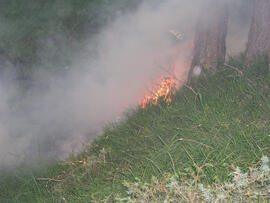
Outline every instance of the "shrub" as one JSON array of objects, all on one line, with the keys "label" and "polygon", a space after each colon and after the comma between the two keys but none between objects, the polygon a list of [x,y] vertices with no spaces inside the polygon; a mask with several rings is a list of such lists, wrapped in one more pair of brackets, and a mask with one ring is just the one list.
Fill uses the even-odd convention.
[{"label": "shrub", "polygon": [[150,183],[146,183],[137,178],[135,183],[127,182],[123,182],[127,189],[125,197],[117,197],[116,200],[121,202],[125,201],[130,202],[179,202],[196,202],[200,201],[213,202],[249,202],[257,200],[259,202],[270,200],[270,170],[268,157],[263,156],[259,162],[254,166],[247,169],[247,172],[242,172],[240,168],[236,167],[230,175],[230,182],[217,184],[210,186],[206,186],[202,183],[198,183],[199,169],[197,176],[194,176],[194,179],[186,180],[181,178],[180,174],[170,175],[172,174],[167,174],[160,178],[152,177]]}]

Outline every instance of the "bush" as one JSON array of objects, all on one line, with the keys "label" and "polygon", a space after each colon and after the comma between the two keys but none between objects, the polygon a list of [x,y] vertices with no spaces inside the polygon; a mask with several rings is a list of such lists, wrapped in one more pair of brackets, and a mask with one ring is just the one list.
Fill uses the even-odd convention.
[{"label": "bush", "polygon": [[123,182],[127,189],[126,196],[116,198],[117,201],[137,202],[193,202],[201,201],[212,202],[250,202],[256,200],[260,202],[270,200],[270,176],[269,159],[265,155],[255,166],[248,168],[246,173],[242,172],[239,167],[236,167],[231,174],[231,181],[227,183],[217,184],[210,186],[206,186],[202,183],[198,183],[199,172],[203,167],[198,169],[197,175],[193,179],[185,180],[180,173],[174,175],[168,174],[161,178],[152,177],[151,183],[145,183],[137,178],[135,183],[127,182]]}]

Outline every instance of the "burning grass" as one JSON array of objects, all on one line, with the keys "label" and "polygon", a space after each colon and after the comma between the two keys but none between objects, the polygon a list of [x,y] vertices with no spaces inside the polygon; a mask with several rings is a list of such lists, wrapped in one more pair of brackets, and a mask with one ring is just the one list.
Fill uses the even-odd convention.
[{"label": "burning grass", "polygon": [[166,76],[168,77],[162,77],[157,85],[151,89],[147,95],[140,101],[139,102],[140,106],[144,109],[147,106],[157,105],[158,104],[160,100],[164,100],[167,104],[171,103],[172,99],[172,95],[175,93],[176,89],[176,82],[175,78],[171,76]]},{"label": "burning grass", "polygon": [[[268,88],[270,84],[268,79],[263,79],[266,74],[259,74],[262,67],[261,63],[257,65],[252,66],[250,70],[258,74],[251,74],[244,70],[245,65],[237,60],[229,62],[232,67],[236,67],[244,73],[240,75],[238,70],[228,67],[220,68],[216,75],[206,79],[202,78],[192,85],[197,94],[195,94],[187,88],[177,91],[169,106],[163,105],[158,108],[147,108],[147,111],[141,110],[128,114],[126,120],[115,125],[107,126],[103,135],[98,138],[87,151],[77,156],[71,156],[70,159],[50,169],[45,173],[28,176],[0,177],[0,202],[117,202],[115,198],[132,198],[142,194],[152,198],[163,198],[167,193],[184,201],[184,196],[177,196],[176,192],[190,192],[193,198],[196,193],[198,198],[241,198],[253,198],[254,192],[260,192],[254,196],[254,201],[261,202],[269,197],[264,194],[269,190],[260,183],[266,183],[269,187],[269,174],[257,173],[263,170],[267,172],[270,168],[265,165],[269,161],[265,158],[261,160],[264,164],[256,164],[263,155],[270,158],[270,97]],[[182,175],[188,183],[181,181]],[[253,172],[247,168],[253,165]],[[240,172],[235,166],[245,170]],[[193,180],[203,185],[195,185]],[[206,166],[198,172],[199,167]],[[237,172],[232,174],[232,168]],[[228,186],[224,183],[234,183]],[[245,196],[239,196],[240,191]],[[155,192],[157,196],[151,196]],[[152,180],[153,176],[158,178]]]}]

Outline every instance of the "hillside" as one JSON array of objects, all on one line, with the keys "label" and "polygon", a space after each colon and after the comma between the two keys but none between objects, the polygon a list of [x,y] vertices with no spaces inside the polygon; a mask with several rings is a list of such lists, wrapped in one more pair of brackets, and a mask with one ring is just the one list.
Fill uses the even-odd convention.
[{"label": "hillside", "polygon": [[[150,46],[150,50],[160,52],[151,46],[158,41],[151,39],[160,34],[153,31],[164,20],[173,21],[174,12],[180,14],[176,6],[173,13],[168,8],[174,7],[174,4],[167,8],[173,19],[145,12],[148,15],[138,15],[143,26],[138,30],[134,25],[138,20],[137,18],[130,21],[130,15],[143,0],[131,1],[119,0],[113,2],[108,0],[0,0],[0,202],[185,202],[194,200],[195,201],[213,202],[218,199],[222,202],[267,202],[270,198],[270,69],[269,69],[269,58],[258,58],[248,65],[242,55],[228,59],[224,66],[219,66],[216,75],[207,74],[196,79],[189,84],[179,87],[168,104],[163,97],[156,105],[137,106],[127,109],[123,119],[116,122],[108,123],[99,137],[94,133],[87,133],[87,139],[97,138],[92,142],[86,142],[82,153],[70,154],[69,158],[60,161],[50,160],[56,153],[63,151],[57,148],[69,143],[70,133],[80,140],[77,131],[83,124],[95,127],[95,112],[111,110],[113,105],[109,105],[114,95],[110,92],[126,85],[126,89],[132,95],[134,93],[127,85],[131,77],[135,80],[146,73],[144,65],[138,67],[140,74],[135,74],[133,66],[127,68],[133,62],[147,60],[143,48],[133,50],[133,46],[141,46],[137,42]],[[116,52],[120,62],[113,65],[117,67],[111,68],[111,62],[117,61],[114,57],[100,58],[101,65],[105,65],[104,70],[96,70],[103,66],[85,67],[81,62],[95,58],[98,45],[95,38],[121,15],[132,29],[114,29],[117,33],[106,32],[109,41],[104,40],[104,44],[111,41],[115,46],[107,46],[102,51],[108,51],[108,47],[118,48],[109,50],[109,52]],[[87,83],[81,92],[80,76],[85,76],[83,70],[89,68],[90,77],[95,83]],[[154,1],[148,5],[152,12],[167,4],[161,4],[166,1]],[[185,35],[183,41],[177,41],[173,35],[170,43],[174,48],[189,39],[184,39],[190,37]],[[120,46],[115,37],[119,37],[121,43],[138,40],[131,44],[127,43],[128,52]],[[132,62],[121,63],[131,53],[136,53]],[[246,21],[247,18],[246,5],[239,14]],[[192,23],[190,17],[183,18],[184,23],[188,28]],[[162,25],[162,36],[168,34],[166,26]],[[26,157],[19,160],[22,162],[14,163],[13,157]],[[114,101],[121,101],[122,97],[129,97],[123,93]],[[125,35],[132,35],[130,40],[122,41]],[[115,77],[112,83],[109,82],[113,73],[119,77]],[[70,72],[76,72],[75,77],[68,78]],[[142,51],[141,56],[137,57],[136,52]],[[115,82],[122,78],[126,79],[119,83]],[[82,119],[88,118],[89,113],[94,119]],[[237,15],[239,6],[234,8]],[[145,41],[143,34],[150,38]],[[181,9],[189,14],[189,9]],[[241,27],[240,38],[243,38]],[[91,100],[95,100],[93,108]],[[129,72],[129,74],[121,74],[123,72]],[[132,85],[139,84],[140,80]],[[110,94],[111,97],[102,96]],[[117,66],[122,65],[122,69]]]},{"label": "hillside", "polygon": [[192,174],[196,174],[200,168],[204,166],[199,175],[197,181],[206,185],[226,182],[231,180],[230,172],[238,166],[246,171],[248,167],[253,166],[264,156],[270,157],[270,88],[269,68],[267,59],[259,59],[247,69],[240,58],[231,59],[226,66],[220,68],[216,75],[202,78],[192,84],[192,89],[184,86],[177,91],[170,106],[161,101],[158,105],[142,109],[138,107],[127,112],[125,119],[117,123],[113,123],[107,126],[102,136],[96,139],[85,152],[77,156],[71,156],[68,160],[58,163],[42,172],[34,172],[30,175],[13,175],[1,177],[0,188],[1,192],[0,197],[0,202],[88,202],[92,200],[110,202],[118,196],[124,198],[127,188],[122,184],[126,181],[133,183],[139,179],[143,182],[150,182],[153,175],[159,179],[165,178],[167,174],[181,174],[181,181],[193,179]]}]

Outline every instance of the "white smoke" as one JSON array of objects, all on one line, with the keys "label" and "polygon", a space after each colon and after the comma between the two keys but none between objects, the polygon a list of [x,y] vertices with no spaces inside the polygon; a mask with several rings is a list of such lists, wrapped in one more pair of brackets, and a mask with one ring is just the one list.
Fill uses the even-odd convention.
[{"label": "white smoke", "polygon": [[[41,46],[47,46],[50,54],[40,52],[41,64],[45,69],[36,72],[34,80],[39,82],[25,93],[19,91],[18,82],[12,78],[8,80],[1,78],[0,89],[0,168],[51,158],[61,159],[65,158],[73,151],[80,148],[80,144],[89,139],[96,137],[104,125],[121,118],[124,112],[137,105],[138,99],[142,98],[148,85],[165,73],[163,69],[173,65],[180,81],[185,81],[188,70],[189,57],[191,56],[194,25],[199,14],[201,5],[206,1],[198,0],[193,1],[185,0],[169,0],[167,1],[150,1],[141,5],[135,13],[122,15],[120,12],[117,19],[112,23],[108,25],[96,36],[86,41],[80,52],[74,53],[71,65],[65,76],[52,76],[46,72],[46,61],[50,60],[57,51],[53,49],[53,42],[50,37],[41,40]],[[173,30],[183,35],[183,40],[178,40],[169,30]],[[57,39],[61,41],[61,35],[57,34]]]}]

